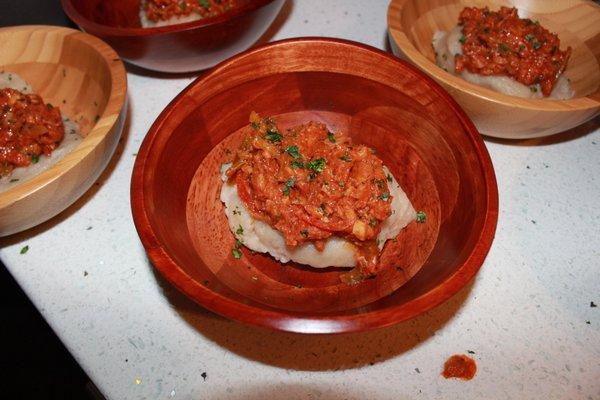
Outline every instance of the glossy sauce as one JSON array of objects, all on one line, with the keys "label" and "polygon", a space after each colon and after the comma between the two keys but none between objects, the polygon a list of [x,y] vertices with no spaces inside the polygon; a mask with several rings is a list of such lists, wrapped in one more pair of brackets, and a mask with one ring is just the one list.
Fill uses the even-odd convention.
[{"label": "glossy sauce", "polygon": [[25,167],[37,161],[40,155],[50,155],[63,139],[64,135],[64,128],[59,108],[45,103],[41,97],[35,94],[24,94],[17,90],[6,88],[0,91],[0,176],[9,175],[15,167]]},{"label": "glossy sauce", "polygon": [[169,20],[170,18],[187,16],[193,13],[199,14],[203,18],[211,17],[219,15],[231,9],[236,4],[236,0],[146,0],[144,10],[148,19],[154,22]]},{"label": "glossy sauce", "polygon": [[444,367],[443,374],[444,378],[457,378],[465,380],[469,380],[473,378],[476,374],[477,368],[475,361],[471,358],[465,355],[453,355],[445,362]]},{"label": "glossy sauce", "polygon": [[374,274],[379,252],[376,239],[381,229],[381,223],[391,215],[391,197],[388,187],[388,179],[384,173],[382,161],[366,146],[353,144],[349,136],[340,132],[330,132],[324,124],[312,122],[281,132],[273,120],[268,118],[262,119],[253,113],[251,117],[251,134],[245,138],[227,174],[230,181],[235,181],[240,197],[253,217],[267,223],[282,233],[288,247],[294,247],[306,242],[312,242],[318,250],[322,250],[326,239],[334,235],[343,237],[355,244],[358,269],[351,281]]},{"label": "glossy sauce", "polygon": [[530,85],[540,84],[543,95],[549,96],[559,76],[565,69],[571,54],[570,46],[564,51],[560,51],[560,41],[557,35],[550,32],[538,23],[529,19],[519,19],[516,8],[503,7],[497,12],[489,11],[488,7],[484,8],[466,7],[460,14],[459,23],[462,27],[463,35],[461,39],[463,55],[456,55],[456,72],[459,73],[466,69],[471,72],[483,75],[505,75],[513,78],[522,84],[529,85],[532,90],[537,90]]}]

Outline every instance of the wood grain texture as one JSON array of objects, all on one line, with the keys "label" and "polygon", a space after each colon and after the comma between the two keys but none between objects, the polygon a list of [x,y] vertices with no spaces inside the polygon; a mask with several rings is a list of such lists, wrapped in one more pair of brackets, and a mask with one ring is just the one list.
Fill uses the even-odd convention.
[{"label": "wood grain texture", "polygon": [[[131,197],[135,225],[153,264],[168,280],[201,305],[230,318],[275,329],[308,333],[331,333],[357,331],[386,326],[415,316],[446,300],[470,280],[482,264],[493,239],[498,213],[497,189],[492,164],[478,132],[459,106],[433,81],[414,68],[385,53],[363,45],[335,39],[303,38],[278,42],[243,53],[223,63],[188,87],[164,110],[150,130],[138,154],[132,178]],[[377,278],[354,286],[339,284],[340,269],[317,270],[291,263],[282,265],[268,256],[247,251],[239,261],[230,256],[235,238],[228,229],[220,197],[219,166],[229,159],[247,128],[250,111],[275,116],[281,126],[288,127],[314,119],[350,133],[355,142],[372,146],[397,178],[417,210],[424,210],[428,217],[426,224],[411,223],[395,241],[387,244],[381,257],[382,271]]]},{"label": "wood grain texture", "polygon": [[[388,23],[390,43],[395,54],[417,66],[443,86],[467,112],[481,133],[492,136],[513,139],[520,139],[544,136],[565,131],[587,121],[600,113],[600,6],[588,0],[563,1],[523,0],[494,0],[488,1],[466,0],[391,0],[388,11]],[[431,42],[434,32],[441,30],[447,31],[456,26],[459,13],[466,6],[487,6],[494,10],[501,6],[518,7],[521,16],[539,20],[542,25],[551,31],[557,33],[561,41],[561,48],[571,46],[573,50],[565,75],[570,79],[576,95],[570,100],[524,99],[499,93],[468,82],[443,70],[436,65]]]},{"label": "wood grain texture", "polygon": [[285,0],[238,0],[238,6],[226,14],[189,23],[153,28],[141,28],[139,17],[140,0],[60,0],[66,13],[82,30],[97,36],[107,42],[126,60],[136,65],[153,70],[172,73],[196,71],[206,69],[215,65],[223,60],[248,48],[255,43],[271,24],[279,12]]},{"label": "wood grain texture", "polygon": [[116,147],[124,125],[127,81],[124,66],[114,51],[100,40],[90,35],[68,28],[40,26],[21,26],[0,29],[0,69],[18,74],[31,84],[35,92],[48,102],[59,105],[62,113],[79,124],[84,138],[78,146],[52,167],[36,176],[0,194],[0,237],[24,230],[45,221],[64,210],[88,189],[106,166]]}]

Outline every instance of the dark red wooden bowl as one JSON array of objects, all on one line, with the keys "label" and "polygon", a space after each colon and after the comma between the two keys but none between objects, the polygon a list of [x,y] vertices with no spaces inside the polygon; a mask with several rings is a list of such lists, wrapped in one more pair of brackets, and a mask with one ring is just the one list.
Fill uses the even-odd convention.
[{"label": "dark red wooden bowl", "polygon": [[[413,67],[377,49],[348,41],[319,38],[300,38],[277,42],[248,51],[221,63],[178,95],[160,115],[143,141],[133,172],[131,200],[135,225],[152,263],[168,281],[206,308],[233,319],[278,330],[308,333],[332,333],[360,331],[386,326],[411,318],[445,301],[471,280],[481,265],[492,243],[498,215],[497,188],[492,163],[478,132],[463,111],[438,84]],[[230,160],[253,109],[264,116],[274,116],[282,127],[314,120],[325,122],[331,129],[347,131],[356,141],[373,147],[403,187],[416,209],[426,211],[427,221],[423,224],[411,223],[394,242],[388,242],[381,256],[382,270],[376,278],[350,287],[339,281],[340,269],[319,270],[293,264],[280,264],[267,255],[245,253],[238,261],[231,256],[235,237],[230,233],[219,197],[220,188],[219,165]]]},{"label": "dark red wooden bowl", "polygon": [[139,17],[140,0],[60,0],[66,13],[82,30],[101,38],[113,47],[122,58],[136,65],[153,70],[172,73],[196,71],[212,67],[223,60],[248,48],[256,42],[277,16],[285,0],[239,0],[239,5],[225,14],[188,23],[154,28],[141,28]]}]

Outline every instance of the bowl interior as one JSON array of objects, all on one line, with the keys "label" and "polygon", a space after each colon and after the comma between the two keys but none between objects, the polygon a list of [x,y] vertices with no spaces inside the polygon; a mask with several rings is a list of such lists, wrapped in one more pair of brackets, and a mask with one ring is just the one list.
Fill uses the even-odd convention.
[{"label": "bowl interior", "polygon": [[[96,0],[74,1],[67,0],[85,19],[100,25],[117,28],[141,28],[140,13],[141,0]],[[257,0],[238,0],[236,7],[222,15],[230,15],[235,13],[236,9],[244,9],[253,3],[257,3]],[[217,19],[222,19],[223,16],[217,16],[190,23],[186,23],[185,26],[196,25],[203,25]],[[173,30],[173,27],[168,28]]]},{"label": "bowl interior", "polygon": [[[225,63],[191,86],[172,103],[158,119],[143,144],[134,172],[132,199],[136,226],[154,264],[172,282],[197,301],[211,309],[242,321],[250,318],[239,310],[242,306],[300,316],[353,316],[398,307],[393,318],[371,322],[371,327],[389,324],[413,315],[442,301],[452,290],[436,295],[418,306],[410,303],[462,274],[456,291],[477,271],[491,241],[491,236],[479,244],[484,227],[495,227],[494,206],[495,182],[490,161],[476,130],[448,95],[431,80],[407,65],[381,52],[340,41],[307,39],[286,41],[258,49]],[[227,225],[219,195],[221,186],[218,167],[230,160],[247,127],[251,110],[265,116],[274,116],[283,128],[314,120],[322,121],[332,129],[349,132],[356,142],[372,146],[401,184],[416,209],[426,211],[426,224],[411,223],[394,242],[388,242],[381,257],[382,271],[376,278],[351,287],[339,282],[340,269],[319,270],[294,264],[280,264],[267,255],[254,254],[244,249],[242,258],[236,261],[231,254],[234,238]],[[248,321],[281,329],[274,320]],[[481,244],[486,249],[473,261],[472,251]],[[352,54],[352,58],[342,59],[339,54]],[[298,59],[311,61],[297,64]]]},{"label": "bowl interior", "polygon": [[[433,35],[436,31],[449,31],[457,25],[459,13],[466,6],[488,7],[492,10],[497,10],[502,6],[517,7],[521,18],[529,18],[539,21],[542,26],[558,35],[561,41],[561,49],[572,48],[572,55],[565,73],[570,80],[577,97],[584,97],[596,93],[600,86],[600,48],[597,44],[600,39],[600,10],[595,4],[581,4],[577,7],[568,7],[574,3],[585,3],[583,2],[554,2],[515,0],[510,1],[500,0],[473,1],[469,0],[444,0],[430,1],[408,0],[395,1],[401,9],[400,14],[400,23],[410,43],[431,63],[435,64],[435,56],[431,43]],[[440,68],[438,74],[449,75],[443,73]]]},{"label": "bowl interior", "polygon": [[98,51],[73,30],[64,30],[50,28],[48,32],[37,31],[34,35],[38,35],[43,40],[33,40],[31,31],[27,29],[0,30],[0,45],[3,51],[0,61],[0,70],[9,73],[16,73],[31,85],[35,93],[40,95],[47,103],[60,107],[61,113],[74,121],[79,125],[83,136],[87,136],[105,110],[110,98],[112,86],[110,69],[106,61]]}]

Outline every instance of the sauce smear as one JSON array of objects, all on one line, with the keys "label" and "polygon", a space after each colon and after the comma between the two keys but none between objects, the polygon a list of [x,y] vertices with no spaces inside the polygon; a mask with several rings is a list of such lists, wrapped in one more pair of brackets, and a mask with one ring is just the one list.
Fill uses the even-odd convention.
[{"label": "sauce smear", "polygon": [[452,378],[458,378],[464,380],[470,380],[475,376],[477,369],[475,361],[471,358],[465,355],[453,355],[445,362],[444,366],[443,375],[445,379]]},{"label": "sauce smear", "polygon": [[274,120],[267,118],[261,119],[256,113],[252,113],[250,134],[245,138],[227,174],[229,181],[236,183],[239,195],[253,217],[267,223],[283,234],[287,247],[294,247],[306,242],[312,242],[318,250],[322,250],[326,239],[334,235],[345,238],[354,244],[357,268],[341,279],[350,283],[355,283],[376,273],[379,251],[376,240],[381,228],[381,223],[391,215],[391,197],[388,186],[388,178],[384,173],[382,161],[375,155],[373,150],[363,145],[355,145],[347,134],[329,131],[323,123],[311,122],[283,131],[278,128]]},{"label": "sauce smear", "polygon": [[571,54],[570,46],[564,51],[560,51],[560,41],[557,35],[544,28],[536,21],[518,18],[517,8],[501,7],[498,12],[491,11],[487,8],[466,7],[460,14],[459,23],[462,27],[463,35],[460,40],[462,44],[462,55],[456,55],[456,72],[459,73],[466,69],[471,72],[483,75],[506,75],[535,90],[531,85],[540,84],[543,95],[549,96],[559,76],[565,69]]},{"label": "sauce smear", "polygon": [[26,94],[10,88],[0,89],[0,177],[10,174],[14,168],[27,166],[38,161],[40,155],[49,156],[62,140],[64,136],[64,128],[59,108],[49,104],[45,104],[40,96],[35,94]]}]

